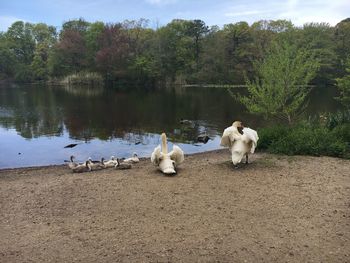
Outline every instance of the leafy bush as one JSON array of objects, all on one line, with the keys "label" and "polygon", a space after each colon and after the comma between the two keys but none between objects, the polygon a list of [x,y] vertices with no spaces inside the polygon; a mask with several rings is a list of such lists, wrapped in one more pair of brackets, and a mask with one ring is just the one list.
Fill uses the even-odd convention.
[{"label": "leafy bush", "polygon": [[311,155],[316,156],[325,155],[346,158],[350,158],[350,123],[343,123],[331,129],[324,125],[320,124],[316,125],[303,122],[292,127],[288,126],[279,126],[259,129],[259,148],[269,151],[267,152],[291,155]]}]

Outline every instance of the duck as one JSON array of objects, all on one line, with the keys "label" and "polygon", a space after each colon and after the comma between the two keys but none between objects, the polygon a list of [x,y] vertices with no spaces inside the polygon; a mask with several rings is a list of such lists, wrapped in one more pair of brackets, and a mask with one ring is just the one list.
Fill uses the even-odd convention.
[{"label": "duck", "polygon": [[206,133],[202,134],[199,134],[197,137],[197,141],[199,142],[203,142],[204,144],[208,142],[210,138],[209,137]]},{"label": "duck", "polygon": [[137,153],[134,152],[132,156],[133,157],[128,158],[122,161],[125,163],[138,163],[140,161],[138,157]]},{"label": "duck", "polygon": [[111,156],[110,160],[106,161],[104,161],[104,164],[103,162],[105,168],[110,168],[115,167],[115,166],[117,163],[117,161],[114,156]]},{"label": "duck", "polygon": [[93,161],[90,156],[88,159],[88,160],[90,163],[91,169],[94,170],[100,170],[106,168],[104,164],[104,158],[102,157],[100,161],[95,161],[95,160]]},{"label": "duck", "polygon": [[116,161],[117,159],[117,164],[115,165],[115,169],[123,170],[126,169],[131,169],[132,167],[133,166],[129,163],[121,162],[120,161],[117,157]]},{"label": "duck", "polygon": [[93,169],[91,167],[91,163],[88,159],[86,162],[82,164],[78,164],[78,165],[72,168],[73,173],[78,173],[89,172]]},{"label": "duck", "polygon": [[239,167],[237,166],[242,160],[245,155],[246,158],[245,164],[248,164],[248,155],[254,153],[259,139],[258,135],[256,131],[248,127],[244,127],[241,121],[235,121],[232,125],[224,130],[221,140],[220,145],[229,148],[231,155],[232,162],[235,168]]},{"label": "duck", "polygon": [[181,149],[181,148],[176,145],[173,145],[173,150],[170,152],[168,152],[167,143],[167,138],[165,133],[161,133],[161,145],[157,146],[152,153],[151,158],[151,162],[159,168],[163,173],[168,175],[172,175],[176,174],[176,169],[179,164],[181,164],[184,160],[184,153]]}]

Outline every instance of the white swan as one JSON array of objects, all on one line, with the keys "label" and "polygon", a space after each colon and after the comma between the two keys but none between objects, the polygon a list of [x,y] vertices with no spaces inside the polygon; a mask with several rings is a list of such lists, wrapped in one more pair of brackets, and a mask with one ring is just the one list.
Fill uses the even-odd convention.
[{"label": "white swan", "polygon": [[248,154],[254,153],[259,138],[257,132],[254,130],[249,128],[245,128],[240,121],[235,121],[232,126],[225,129],[222,136],[220,146],[228,147],[231,153],[232,157],[232,161],[235,167],[237,167],[237,164],[240,163],[245,154],[246,157],[246,164],[248,164]]},{"label": "white swan", "polygon": [[172,151],[168,153],[167,142],[166,134],[162,132],[161,137],[161,145],[155,148],[151,156],[151,161],[154,165],[158,166],[161,171],[165,174],[175,174],[176,172],[176,167],[184,161],[184,154],[182,150],[177,146],[173,144],[173,149]]},{"label": "white swan", "polygon": [[140,161],[137,154],[134,152],[132,157],[128,158],[122,161],[125,163],[138,163]]}]

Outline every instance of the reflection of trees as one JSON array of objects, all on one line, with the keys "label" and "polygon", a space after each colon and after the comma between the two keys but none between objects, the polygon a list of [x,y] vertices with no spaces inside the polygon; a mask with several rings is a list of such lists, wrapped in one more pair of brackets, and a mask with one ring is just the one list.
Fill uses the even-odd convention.
[{"label": "reflection of trees", "polygon": [[26,88],[14,87],[9,89],[5,88],[1,88],[0,105],[3,109],[11,112],[11,115],[1,116],[1,125],[6,128],[13,128],[20,133],[21,136],[28,138],[38,137],[43,135],[58,136],[63,133],[62,116],[62,111],[56,106],[56,98],[46,87],[40,86],[32,86],[34,87]]},{"label": "reflection of trees", "polygon": [[[50,87],[34,85],[30,87],[21,87],[0,89],[1,94],[0,98],[0,124],[5,127],[14,128],[24,137],[29,138],[45,135],[61,135],[66,128],[71,138],[80,139],[88,141],[94,138],[105,140],[120,138],[132,144],[139,143],[146,143],[143,134],[159,134],[166,131],[170,140],[177,142],[196,142],[198,134],[205,133],[210,137],[214,137],[230,124],[234,119],[240,119],[253,126],[255,120],[250,116],[242,113],[242,107],[234,102],[225,90],[219,89],[196,88],[156,90],[133,89],[126,91],[104,89],[93,96],[83,94],[84,90],[89,93],[88,89],[82,89],[76,93],[60,87]],[[193,127],[188,127],[179,123],[181,118],[195,120]],[[6,111],[7,115],[1,113]]]},{"label": "reflection of trees", "polygon": [[66,84],[68,85],[60,85],[56,87],[62,88],[69,93],[73,95],[80,96],[95,96],[103,94],[104,88],[103,86],[92,86],[94,87],[75,85],[70,85]]}]

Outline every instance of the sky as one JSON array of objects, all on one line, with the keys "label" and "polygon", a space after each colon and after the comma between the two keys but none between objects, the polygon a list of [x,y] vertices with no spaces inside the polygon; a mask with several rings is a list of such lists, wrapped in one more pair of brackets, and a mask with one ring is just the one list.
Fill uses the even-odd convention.
[{"label": "sky", "polygon": [[295,26],[301,26],[305,23],[310,22],[326,22],[333,26],[342,20],[350,16],[350,0],[229,0],[0,0],[0,31],[6,31],[9,26],[15,21],[20,20],[33,23],[37,23],[41,22],[58,27],[64,22],[72,19],[83,18],[90,22],[100,21],[107,22],[121,22],[126,19],[131,20],[136,20],[141,18],[145,18],[149,20],[149,26],[153,28],[164,26],[173,19],[177,18],[182,19],[200,19],[210,26],[215,25],[222,26],[226,24],[245,21],[251,24],[256,21],[263,20],[270,20],[285,19],[290,20]]}]

